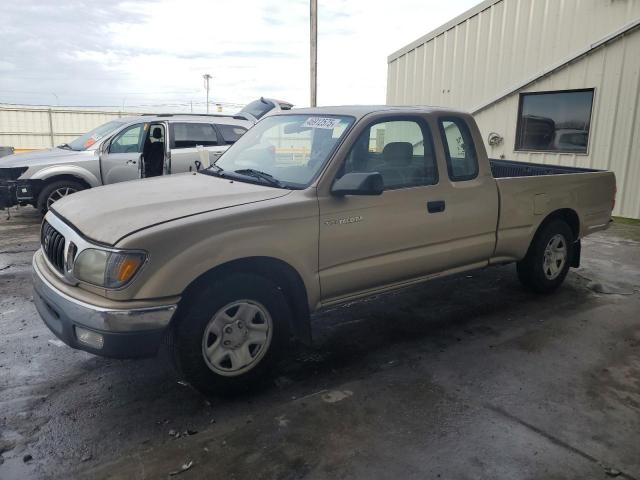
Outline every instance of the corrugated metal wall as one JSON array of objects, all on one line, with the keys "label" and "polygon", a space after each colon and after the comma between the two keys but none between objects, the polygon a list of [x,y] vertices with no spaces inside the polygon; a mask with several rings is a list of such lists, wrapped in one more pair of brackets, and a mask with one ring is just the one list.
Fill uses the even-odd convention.
[{"label": "corrugated metal wall", "polygon": [[17,151],[22,150],[46,148],[68,142],[101,124],[105,123],[112,119],[127,115],[119,112],[57,108],[9,106],[0,106],[0,146],[13,146]]},{"label": "corrugated metal wall", "polygon": [[[505,140],[497,147],[487,147],[490,156],[526,161],[611,169],[615,171],[618,183],[618,196],[615,214],[640,219],[640,30],[634,29],[546,76],[534,80],[551,67],[561,64],[611,34],[621,31],[640,18],[640,0],[496,0],[484,2],[470,12],[472,16],[464,15],[389,57],[387,100],[388,104],[422,104],[448,106],[474,111],[485,140],[490,132],[498,132]],[[588,155],[514,151],[519,92],[574,89],[578,88],[596,88]],[[507,93],[497,103],[491,101]],[[525,88],[516,88],[532,80]]]}]

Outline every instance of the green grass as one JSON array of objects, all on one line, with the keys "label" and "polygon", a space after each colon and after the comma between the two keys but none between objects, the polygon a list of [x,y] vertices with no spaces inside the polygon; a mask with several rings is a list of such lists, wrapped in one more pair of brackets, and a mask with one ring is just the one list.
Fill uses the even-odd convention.
[{"label": "green grass", "polygon": [[622,217],[618,217],[614,216],[615,217],[612,217],[615,223],[625,224],[630,225],[640,225],[640,219],[634,219]]}]

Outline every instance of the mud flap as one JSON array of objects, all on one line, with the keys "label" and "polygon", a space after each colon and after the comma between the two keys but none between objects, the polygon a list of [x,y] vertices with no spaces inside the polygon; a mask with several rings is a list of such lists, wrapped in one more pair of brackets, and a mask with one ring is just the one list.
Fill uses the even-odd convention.
[{"label": "mud flap", "polygon": [[578,268],[580,266],[581,250],[581,240],[577,240],[572,244],[571,249],[571,255],[570,266],[574,268]]}]

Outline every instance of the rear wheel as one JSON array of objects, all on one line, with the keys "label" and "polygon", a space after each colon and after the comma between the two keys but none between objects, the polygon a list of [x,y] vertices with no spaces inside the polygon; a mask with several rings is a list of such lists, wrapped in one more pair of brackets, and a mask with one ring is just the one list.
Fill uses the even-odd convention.
[{"label": "rear wheel", "polygon": [[233,274],[219,280],[184,299],[184,305],[180,308],[172,333],[173,359],[177,372],[194,387],[204,393],[216,393],[221,394],[238,393],[262,385],[269,377],[275,361],[281,353],[289,335],[290,310],[282,292],[269,280],[253,274]]},{"label": "rear wheel", "polygon": [[539,293],[549,293],[555,291],[563,282],[568,272],[571,262],[572,245],[574,240],[571,228],[562,220],[556,219],[550,221],[537,232],[526,256],[523,260],[517,263],[517,273],[522,284]]},{"label": "rear wheel", "polygon": [[69,195],[85,189],[85,187],[81,182],[70,180],[62,180],[58,181],[55,181],[46,185],[39,194],[37,202],[37,207],[44,215],[54,202]]}]

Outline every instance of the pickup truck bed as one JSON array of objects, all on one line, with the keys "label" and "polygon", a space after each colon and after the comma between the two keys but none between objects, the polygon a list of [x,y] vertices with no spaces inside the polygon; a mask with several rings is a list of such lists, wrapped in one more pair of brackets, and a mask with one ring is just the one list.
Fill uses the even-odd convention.
[{"label": "pickup truck bed", "polygon": [[611,172],[584,168],[541,164],[492,159],[488,159],[491,171],[497,185],[499,200],[499,212],[495,254],[490,263],[518,260],[526,254],[532,238],[539,224],[539,218],[552,210],[563,210],[567,212],[566,222],[570,224],[576,239],[607,227],[613,206],[611,194],[615,189],[615,177]]}]

